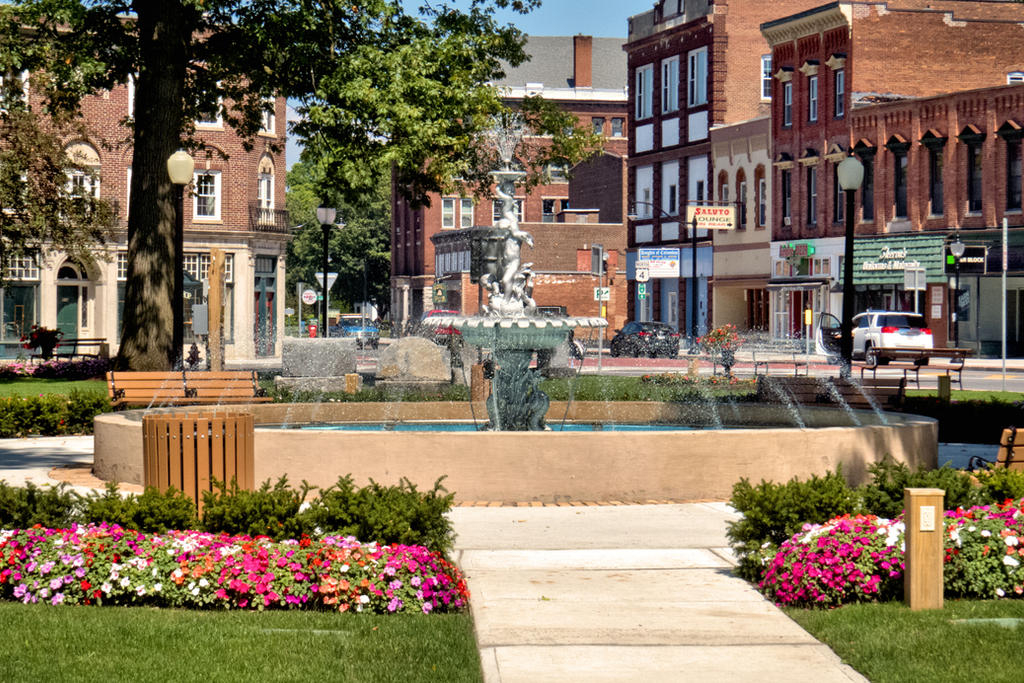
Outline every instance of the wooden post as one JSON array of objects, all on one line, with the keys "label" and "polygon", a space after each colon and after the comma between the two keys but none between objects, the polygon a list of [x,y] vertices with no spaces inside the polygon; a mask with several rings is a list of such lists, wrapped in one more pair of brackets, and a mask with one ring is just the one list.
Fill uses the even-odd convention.
[{"label": "wooden post", "polygon": [[350,394],[356,394],[362,389],[362,376],[357,373],[347,373],[345,376],[345,393]]},{"label": "wooden post", "polygon": [[912,610],[943,609],[943,580],[944,494],[942,489],[904,488],[904,497],[906,530],[905,539],[904,600]]},{"label": "wooden post", "polygon": [[225,264],[224,252],[217,248],[212,248],[210,265],[208,273],[209,290],[208,297],[209,333],[209,358],[211,371],[219,371],[223,369],[223,287]]},{"label": "wooden post", "polygon": [[951,398],[951,379],[949,375],[940,375],[937,377],[938,383],[938,396],[939,400],[949,404]]},{"label": "wooden post", "polygon": [[484,378],[484,366],[480,363],[471,365],[470,390],[470,399],[474,402],[485,402],[490,392],[490,381]]}]

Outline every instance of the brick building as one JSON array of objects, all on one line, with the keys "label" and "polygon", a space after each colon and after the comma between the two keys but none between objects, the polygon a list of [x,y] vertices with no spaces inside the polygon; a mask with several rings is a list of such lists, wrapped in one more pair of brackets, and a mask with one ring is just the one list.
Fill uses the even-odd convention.
[{"label": "brick building", "polygon": [[[754,119],[769,112],[771,55],[759,26],[769,19],[813,6],[812,2],[793,0],[736,0],[712,2],[705,0],[661,0],[650,11],[630,17],[626,49],[632,114],[629,137],[629,192],[636,219],[629,222],[627,268],[630,285],[630,317],[641,320],[660,320],[691,334],[693,303],[697,313],[697,335],[704,332],[709,318],[712,253],[710,237],[698,230],[696,249],[686,231],[684,206],[714,201],[710,130],[717,126]],[[676,276],[652,277],[641,297],[633,280],[636,260],[649,255],[674,255],[681,272]],[[694,251],[697,259],[697,282],[691,283]]]},{"label": "brick building", "polygon": [[[773,51],[772,103],[772,333],[779,337],[799,335],[805,309],[820,313],[840,311],[845,204],[836,177],[836,164],[853,151],[865,165],[865,182],[857,194],[856,244],[854,258],[855,310],[873,307],[924,312],[939,344],[947,343],[950,277],[943,271],[944,243],[955,230],[991,228],[1003,216],[993,195],[1005,190],[1007,146],[999,144],[1019,122],[1021,109],[999,103],[1014,97],[996,86],[1024,79],[1024,9],[1017,3],[892,0],[885,2],[835,2],[763,24],[762,31]],[[903,286],[907,269],[925,268],[926,290],[916,297]],[[982,87],[995,89],[959,93]]]},{"label": "brick building", "polygon": [[[496,83],[510,105],[527,96],[541,95],[577,115],[580,122],[605,136],[604,154],[563,174],[553,173],[551,183],[539,185],[517,197],[521,227],[534,234],[535,248],[525,250],[523,260],[533,262],[536,275],[534,297],[539,305],[566,306],[570,315],[594,315],[596,311],[589,256],[595,234],[604,240],[605,250],[623,249],[624,163],[628,128],[625,85],[625,60],[621,50],[622,39],[575,36],[530,36],[525,49],[532,59],[517,67],[508,67],[505,77]],[[429,196],[429,205],[415,210],[392,191],[392,221],[393,229],[391,286],[393,319],[400,328],[417,320],[431,308],[453,308],[470,314],[477,310],[476,286],[469,284],[468,261],[462,262],[457,242],[441,239],[440,254],[431,238],[444,231],[490,224],[499,216],[497,202],[465,196]],[[614,288],[609,308],[609,319],[626,317],[614,310],[624,302],[624,295],[617,300]],[[587,251],[586,268],[578,268],[577,251]],[[610,253],[610,263],[623,264],[621,256]],[[435,302],[434,283],[442,284]]]},{"label": "brick building", "polygon": [[[279,97],[264,117],[264,127],[251,151],[245,150],[239,137],[217,116],[197,123],[197,136],[205,145],[194,153],[195,171],[184,213],[185,316],[185,352],[193,341],[191,304],[201,302],[212,247],[226,252],[224,332],[226,362],[244,365],[261,358],[280,358],[283,321],[284,252],[289,233],[285,203],[285,100]],[[132,115],[134,87],[129,83],[85,99],[81,105],[89,138],[68,140],[67,154],[79,166],[92,169],[92,174],[69,170],[69,182],[77,191],[86,192],[115,204],[118,222],[113,237],[89,263],[71,261],[57,249],[6,264],[11,283],[0,292],[0,358],[28,354],[17,342],[33,323],[61,329],[66,337],[106,338],[111,354],[116,352],[122,328],[124,293],[127,270],[127,224],[132,157],[131,132],[121,122]],[[36,100],[28,77],[30,103]]]}]

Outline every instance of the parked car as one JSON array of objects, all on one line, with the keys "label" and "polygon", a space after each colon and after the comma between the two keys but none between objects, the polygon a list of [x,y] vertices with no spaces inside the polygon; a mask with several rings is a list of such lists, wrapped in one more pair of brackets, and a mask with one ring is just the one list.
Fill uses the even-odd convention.
[{"label": "parked car", "polygon": [[610,343],[610,354],[614,357],[627,355],[637,357],[643,356],[656,357],[660,356],[674,357],[678,355],[680,334],[673,328],[665,323],[657,322],[641,322],[633,321],[627,323],[612,339]]},{"label": "parked car", "polygon": [[461,333],[457,330],[450,326],[444,325],[439,325],[431,318],[436,318],[442,316],[455,316],[460,315],[460,311],[445,309],[434,309],[425,313],[416,327],[415,332],[416,335],[425,337],[438,344],[443,345],[448,345],[453,341],[453,337],[457,336],[461,339]]},{"label": "parked car", "polygon": [[330,337],[354,337],[358,348],[369,346],[375,349],[379,347],[380,332],[376,324],[358,314],[342,314],[338,323],[330,328]]},{"label": "parked car", "polygon": [[[852,355],[854,359],[863,359],[874,365],[873,349],[886,348],[905,348],[932,349],[934,344],[932,331],[927,326],[923,315],[910,312],[868,310],[853,317],[852,322],[853,342]],[[819,352],[823,351],[830,356],[838,357],[840,353],[841,322],[833,314],[822,314],[819,318],[819,322],[816,342]],[[887,362],[881,358],[881,364]]]}]

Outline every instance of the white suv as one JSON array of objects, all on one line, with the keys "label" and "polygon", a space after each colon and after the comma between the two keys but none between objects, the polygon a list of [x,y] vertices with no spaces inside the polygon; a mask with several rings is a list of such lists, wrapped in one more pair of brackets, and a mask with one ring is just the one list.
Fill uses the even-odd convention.
[{"label": "white suv", "polygon": [[[855,359],[865,359],[874,364],[872,349],[883,348],[912,348],[929,349],[933,348],[933,335],[922,315],[910,312],[886,311],[869,310],[853,317],[853,343],[852,354]],[[825,313],[820,316],[816,341],[819,352],[835,357],[839,357],[840,329],[840,322],[835,316]]]}]

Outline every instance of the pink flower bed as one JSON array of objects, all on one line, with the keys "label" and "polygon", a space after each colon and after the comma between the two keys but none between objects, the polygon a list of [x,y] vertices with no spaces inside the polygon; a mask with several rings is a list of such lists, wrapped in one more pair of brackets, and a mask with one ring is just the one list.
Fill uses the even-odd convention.
[{"label": "pink flower bed", "polygon": [[[892,599],[902,595],[905,545],[904,540],[905,527],[902,518],[890,520],[865,515],[851,516],[846,515],[819,525],[805,525],[802,531],[784,543],[770,562],[760,587],[766,595],[780,604],[830,607],[850,602]],[[944,588],[948,596],[983,599],[1024,596],[1024,503],[1024,499],[996,505],[946,511],[944,534]]]},{"label": "pink flower bed", "polygon": [[469,592],[459,571],[439,554],[420,546],[362,544],[353,538],[332,536],[275,542],[265,537],[231,536],[188,531],[149,535],[108,525],[91,525],[60,529],[38,528],[0,531],[0,598],[28,603],[141,605],[192,608],[250,609],[319,609],[386,612],[416,611],[425,613],[457,610],[467,605]]}]

